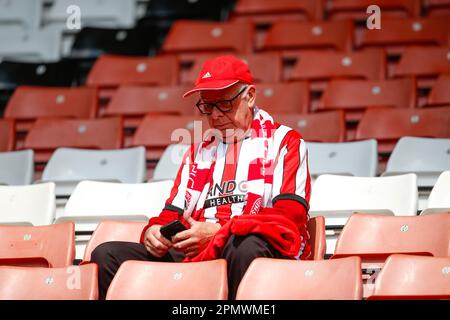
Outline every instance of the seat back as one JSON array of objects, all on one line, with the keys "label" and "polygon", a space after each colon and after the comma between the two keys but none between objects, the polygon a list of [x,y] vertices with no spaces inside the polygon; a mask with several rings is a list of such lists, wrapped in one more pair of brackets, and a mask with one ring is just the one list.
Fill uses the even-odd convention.
[{"label": "seat back", "polygon": [[257,99],[256,99],[258,107],[272,114],[304,114],[309,112],[309,90],[307,82],[292,82],[290,83],[262,83],[257,85]]},{"label": "seat back", "polygon": [[450,212],[450,192],[449,194],[450,186],[450,171],[444,171],[438,178],[432,190],[428,199],[427,208],[421,212],[421,216],[422,215],[428,214],[436,212]]},{"label": "seat back", "polygon": [[33,178],[34,172],[34,154],[33,150],[22,150],[20,151],[6,152],[0,153],[0,184],[15,185],[27,185],[31,183]]},{"label": "seat back", "polygon": [[[395,67],[394,72],[394,76],[405,76],[428,77],[446,73],[450,73],[450,67],[448,63],[448,56],[450,49],[448,46],[440,47],[427,47],[420,46],[414,47],[405,48],[398,63]],[[423,55],[427,57],[427,59],[423,59]]]},{"label": "seat back", "polygon": [[175,180],[179,169],[183,160],[184,155],[190,146],[186,144],[170,144],[165,150],[158,162],[154,171],[152,181],[164,180]]},{"label": "seat back", "polygon": [[342,259],[314,261],[302,261],[278,259],[258,258],[253,261],[247,270],[239,286],[237,294],[237,300],[337,300],[360,300],[362,296],[361,261],[359,257],[350,257]]},{"label": "seat back", "polygon": [[309,218],[308,225],[308,232],[310,236],[310,242],[312,255],[311,256],[313,260],[323,260],[326,250],[325,224],[325,219],[322,215],[317,217]]},{"label": "seat back", "polygon": [[[448,88],[450,86],[450,66],[447,71],[448,74],[442,74],[437,80],[432,88],[428,98],[427,105],[450,105],[450,94]],[[450,58],[450,48],[447,49],[447,54]],[[448,57],[447,59],[448,62]]]},{"label": "seat back", "polygon": [[228,290],[227,287],[227,273],[226,260],[219,259],[210,261],[188,263],[127,261],[122,264],[115,276],[108,290],[106,300],[205,300],[223,300],[227,299]]},{"label": "seat back", "polygon": [[75,254],[74,237],[75,239],[74,226],[73,222],[66,222],[64,223],[38,227],[30,226],[8,226],[0,225],[0,265],[21,266],[33,266],[59,268],[72,265]]},{"label": "seat back", "polygon": [[14,123],[12,120],[8,120],[0,119],[0,152],[3,152],[10,151],[14,150],[15,144],[15,130]]},{"label": "seat back", "polygon": [[60,268],[42,268],[10,267],[0,266],[0,300],[98,300],[97,264],[90,264],[82,266],[72,266]]}]

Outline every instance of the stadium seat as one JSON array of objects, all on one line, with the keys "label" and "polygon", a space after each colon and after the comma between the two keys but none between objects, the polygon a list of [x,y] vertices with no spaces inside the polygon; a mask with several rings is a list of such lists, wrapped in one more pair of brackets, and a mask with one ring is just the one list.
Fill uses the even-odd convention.
[{"label": "stadium seat", "polygon": [[425,138],[413,137],[402,137],[397,143],[389,158],[386,170],[383,175],[393,175],[407,173],[415,173],[418,178],[418,187],[423,187],[432,188],[435,184],[439,176],[443,171],[450,170],[450,139]]},{"label": "stadium seat", "polygon": [[85,120],[73,119],[59,119],[54,118],[50,119],[38,119],[30,130],[25,140],[24,148],[32,148],[36,153],[35,162],[44,162],[48,161],[52,152],[59,147],[90,148],[93,149],[119,149],[122,145],[123,134],[122,131],[122,120],[118,118],[90,119]]},{"label": "stadium seat", "polygon": [[176,58],[169,56],[147,57],[138,57],[120,56],[104,55],[99,57],[90,72],[87,79],[87,85],[105,88],[115,88],[121,85],[162,85],[160,86],[176,84],[178,76],[178,66]]},{"label": "stadium seat", "polygon": [[182,162],[185,152],[189,149],[190,145],[188,144],[171,144],[165,149],[156,166],[153,174],[152,181],[170,180],[175,180],[179,169]]},{"label": "stadium seat", "polygon": [[39,184],[26,186],[0,186],[0,202],[1,206],[0,215],[0,224],[25,224],[39,226],[52,224],[55,216],[55,187],[54,183],[43,183]]},{"label": "stadium seat", "polygon": [[360,257],[351,257],[343,259],[315,261],[301,261],[278,259],[258,258],[253,261],[247,270],[239,286],[236,299],[239,300],[360,300],[362,297],[361,262]]},{"label": "stadium seat", "polygon": [[15,267],[0,267],[0,300],[98,300],[97,264],[91,264],[84,266],[71,266],[63,268],[37,268]]},{"label": "stadium seat", "polygon": [[309,112],[309,93],[308,84],[305,82],[292,82],[290,83],[262,83],[257,85],[256,103],[258,107],[272,114],[305,114]]},{"label": "stadium seat", "polygon": [[71,221],[59,224],[55,224],[47,226],[6,226],[0,225],[0,266],[8,265],[11,266],[23,266],[61,268],[72,265],[75,253],[74,238],[74,225]]},{"label": "stadium seat", "polygon": [[361,141],[334,143],[321,143],[307,142],[310,175],[314,178],[322,174],[333,174],[350,175],[364,177],[375,177],[377,173],[378,161],[377,143],[375,139]]},{"label": "stadium seat", "polygon": [[[440,74],[446,73],[450,73],[450,47],[411,47],[405,49],[398,63],[394,69],[393,75],[397,77],[409,76],[422,77],[436,77]],[[422,59],[425,55],[428,59]]]},{"label": "stadium seat", "polygon": [[332,0],[328,2],[327,15],[330,20],[336,20],[351,19],[359,21],[362,20],[366,21],[368,16],[366,11],[369,6],[375,4],[380,7],[383,17],[401,18],[410,17],[417,17],[420,15],[421,7],[421,0],[379,0],[375,2],[368,0]]},{"label": "stadium seat", "polygon": [[352,34],[353,30],[351,22],[347,21],[329,22],[308,22],[286,21],[281,21],[273,24],[272,28],[268,31],[260,50],[284,50],[317,49],[331,49],[339,51],[345,51],[351,49],[352,45]]},{"label": "stadium seat", "polygon": [[91,254],[97,246],[103,243],[113,241],[122,241],[139,243],[140,237],[142,232],[144,228],[147,224],[147,222],[139,222],[121,221],[107,220],[99,223],[86,246],[84,253],[83,260],[83,264],[89,262],[91,259]]},{"label": "stadium seat", "polygon": [[404,136],[433,137],[431,138],[450,138],[450,107],[437,107],[439,108],[416,109],[370,109],[365,112],[357,128],[356,137],[357,140],[377,138],[379,149],[379,153],[390,153],[393,149],[395,144],[398,139]]},{"label": "stadium seat", "polygon": [[12,151],[15,147],[15,126],[14,121],[10,120],[0,119],[0,152]]},{"label": "stadium seat", "polygon": [[11,25],[16,26],[22,30],[30,30],[39,28],[41,24],[41,18],[44,4],[44,0],[39,0],[31,2],[27,0],[17,0],[13,1],[4,1],[0,2],[0,23],[2,27],[6,25]]},{"label": "stadium seat", "polygon": [[150,29],[140,28],[100,28],[84,27],[76,34],[74,42],[69,55],[73,58],[82,59],[88,59],[95,58],[104,54],[126,55],[143,56],[148,55],[152,41],[152,38],[156,38],[155,31]]},{"label": "stadium seat", "polygon": [[[432,88],[430,93],[428,97],[427,106],[445,105],[450,105],[450,90],[447,89],[450,87],[450,69],[448,70],[449,74],[442,74],[437,80]],[[449,62],[450,60],[450,49],[449,51]]]},{"label": "stadium seat", "polygon": [[82,181],[77,186],[73,192],[67,203],[64,211],[58,213],[56,217],[56,222],[69,221],[74,221],[77,236],[76,241],[76,258],[79,259],[83,258],[84,247],[89,239],[88,235],[94,231],[99,223],[104,220],[123,220],[130,221],[147,222],[149,218],[159,215],[165,205],[165,201],[169,197],[171,189],[173,185],[173,181],[165,181],[150,183],[130,184],[106,182]]},{"label": "stadium seat", "polygon": [[311,254],[312,252],[311,259],[314,260],[323,260],[326,250],[325,222],[325,218],[322,216],[316,216],[318,217],[309,218],[308,223],[308,232],[310,236]]},{"label": "stadium seat", "polygon": [[326,225],[329,231],[327,235],[327,254],[332,254],[334,249],[338,234],[349,218],[354,213],[372,213],[382,215],[402,215],[415,216],[417,213],[418,197],[417,193],[416,176],[413,174],[389,177],[362,177],[344,176],[324,174],[318,177],[313,184],[312,188],[309,213],[311,217],[320,216],[324,216]]},{"label": "stadium seat", "polygon": [[311,20],[320,19],[322,15],[320,11],[321,7],[316,0],[305,0],[301,1],[293,0],[280,0],[276,1],[270,0],[240,0],[237,3],[232,13],[231,19],[234,21],[249,21],[258,25],[268,25],[281,20]]},{"label": "stadium seat", "polygon": [[[280,54],[273,52],[266,52],[268,53],[263,53],[244,55],[235,55],[248,64],[255,82],[278,82],[281,80],[282,62]],[[215,54],[197,54],[188,57],[194,59],[191,61],[184,61],[187,63],[191,63],[192,65],[185,73],[181,73],[181,82],[191,85],[194,84],[201,71],[201,69],[206,60],[211,59],[221,54],[219,53]]]},{"label": "stadium seat", "polygon": [[347,78],[373,80],[384,80],[386,72],[386,59],[384,51],[380,49],[367,49],[355,52],[348,53],[325,51],[303,52],[298,54],[296,63],[289,76],[289,80],[328,80],[334,78]]},{"label": "stadium seat", "polygon": [[411,18],[405,19],[387,18],[383,18],[381,29],[375,31],[367,29],[363,29],[361,33],[356,34],[355,42],[356,48],[370,47],[374,46],[385,47],[389,55],[399,53],[398,47],[403,48],[407,46],[425,46],[448,45],[448,38],[449,34],[448,21],[447,17],[434,17],[432,18]]},{"label": "stadium seat", "polygon": [[121,265],[112,282],[108,290],[106,300],[215,300],[226,300],[228,292],[227,283],[227,272],[226,261],[222,259],[209,261],[188,263],[158,262],[126,261]]},{"label": "stadium seat", "polygon": [[57,117],[78,118],[82,119],[95,118],[97,110],[97,93],[95,89],[89,88],[73,88],[63,87],[57,88],[45,87],[19,86],[14,92],[5,110],[4,117],[16,120],[16,131],[28,131],[35,119],[40,118]]},{"label": "stadium seat", "polygon": [[349,219],[341,233],[337,242],[334,256],[331,258],[339,258],[349,256],[360,256],[363,260],[363,269],[365,263],[369,264],[379,262],[383,263],[389,255],[398,253],[435,256],[436,257],[448,257],[449,243],[450,214],[448,213],[408,217],[404,216],[389,216],[366,214],[353,214]]},{"label": "stadium seat", "polygon": [[124,116],[124,124],[125,128],[137,128],[145,115],[152,114],[192,115],[196,113],[197,109],[195,105],[197,101],[197,96],[193,95],[183,99],[182,95],[193,87],[191,86],[175,86],[153,87],[131,86],[122,86],[116,92],[103,113],[108,116]]},{"label": "stadium seat", "polygon": [[429,0],[423,3],[423,8],[427,16],[441,16],[446,15],[447,17],[450,13],[450,4],[448,1],[444,0]]},{"label": "stadium seat", "polygon": [[427,205],[426,209],[421,212],[420,215],[425,215],[435,213],[450,212],[450,196],[449,192],[450,188],[450,171],[445,171],[440,175],[435,184],[430,194]]},{"label": "stadium seat", "polygon": [[300,133],[307,142],[313,141],[318,142],[343,142],[346,134],[344,113],[341,111],[332,111],[328,112],[324,112],[312,114],[300,114],[296,115],[292,114],[273,114],[274,120],[279,123],[292,128]]},{"label": "stadium seat", "polygon": [[346,120],[352,122],[360,120],[366,108],[386,107],[397,108],[415,108],[416,104],[416,94],[415,81],[412,79],[395,79],[393,80],[372,81],[362,80],[334,80],[330,81],[317,106],[317,110],[330,110],[341,109],[346,111]]},{"label": "stadium seat", "polygon": [[107,4],[102,1],[78,0],[55,0],[50,8],[49,7],[44,20],[46,24],[53,25],[59,25],[62,27],[66,26],[66,22],[68,17],[68,8],[75,6],[79,7],[81,12],[81,19],[80,23],[84,26],[107,27],[115,28],[126,27],[132,27],[135,22],[137,1],[133,0],[110,0]]},{"label": "stadium seat", "polygon": [[441,258],[410,255],[391,255],[387,259],[383,268],[376,278],[373,295],[367,298],[372,300],[377,299],[393,299],[397,300],[404,299],[412,299],[416,300],[431,299],[435,300],[440,299],[450,299],[450,277],[448,276],[450,265],[450,257],[444,257]]},{"label": "stadium seat", "polygon": [[34,154],[33,150],[20,150],[22,151],[4,152],[0,152],[0,184],[13,185],[27,185],[32,183],[34,172]]},{"label": "stadium seat", "polygon": [[[160,158],[164,150],[168,145],[179,142],[185,144],[189,144],[202,141],[203,133],[210,127],[204,117],[196,116],[181,116],[159,115],[147,115],[139,126],[133,138],[132,146],[145,146],[147,149],[147,160],[154,161]],[[158,126],[154,126],[157,122]]]},{"label": "stadium seat", "polygon": [[219,22],[201,21],[177,20],[173,24],[165,40],[162,48],[162,52],[167,53],[182,53],[203,52],[224,51],[232,53],[239,53],[243,54],[250,53],[253,47],[252,38],[253,40],[253,30],[251,25],[247,23]]},{"label": "stadium seat", "polygon": [[32,29],[21,36],[15,33],[0,33],[0,41],[9,44],[0,47],[0,58],[10,59],[35,62],[57,62],[61,57],[61,30],[50,27],[45,27],[40,29]]},{"label": "stadium seat", "polygon": [[90,150],[66,148],[60,148],[55,151],[46,166],[42,176],[42,181],[51,181],[56,183],[56,197],[69,196],[78,183],[83,180],[88,180],[113,181],[125,183],[139,183],[144,182],[146,175],[146,167],[145,148],[141,147],[116,150]]}]

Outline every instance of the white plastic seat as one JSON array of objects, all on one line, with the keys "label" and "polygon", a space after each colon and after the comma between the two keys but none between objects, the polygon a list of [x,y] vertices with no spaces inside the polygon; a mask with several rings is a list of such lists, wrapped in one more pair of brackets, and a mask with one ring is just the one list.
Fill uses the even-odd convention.
[{"label": "white plastic seat", "polygon": [[93,180],[114,181],[126,183],[139,183],[144,182],[146,174],[146,159],[144,147],[137,147],[133,148],[116,150],[93,150],[69,148],[60,148],[55,151],[46,166],[42,176],[42,180],[47,181],[52,181],[56,183],[56,196],[67,196],[71,194],[78,183],[83,180]]},{"label": "white plastic seat", "polygon": [[27,0],[0,0],[0,25],[18,26],[25,30],[30,30],[39,28],[41,20],[43,5],[44,0],[35,0],[31,1]]},{"label": "white plastic seat", "polygon": [[0,186],[0,224],[29,225],[39,226],[52,224],[55,216],[55,183],[43,183],[26,186]]},{"label": "white plastic seat", "polygon": [[410,174],[388,177],[359,177],[332,175],[325,174],[318,177],[312,188],[309,213],[311,217],[320,216],[325,216],[325,222],[327,229],[333,229],[336,231],[327,230],[327,254],[332,254],[336,243],[339,232],[353,213],[367,213],[387,215],[406,216],[415,216],[417,213],[417,206],[418,200],[416,178],[416,174]]},{"label": "white plastic seat", "polygon": [[154,171],[152,181],[164,180],[175,180],[179,168],[182,162],[183,156],[190,146],[185,144],[172,144],[167,147],[162,155],[159,160]]},{"label": "white plastic seat", "polygon": [[135,0],[110,0],[106,1],[100,0],[54,0],[46,15],[45,20],[46,24],[55,24],[65,26],[68,15],[66,11],[69,6],[79,6],[81,13],[81,25],[84,27],[103,27],[120,28],[133,27],[135,23],[137,5]]},{"label": "white plastic seat", "polygon": [[0,184],[13,185],[29,185],[32,181],[34,173],[34,154],[33,150],[20,150],[22,151],[4,152],[0,153]]},{"label": "white plastic seat", "polygon": [[311,142],[307,144],[308,150],[310,174],[313,176],[317,176],[321,174],[332,174],[349,175],[365,177],[372,177],[376,176],[378,163],[377,142],[373,139],[361,141],[337,143],[315,143]]},{"label": "white plastic seat", "polygon": [[85,235],[94,231],[99,223],[104,220],[121,220],[128,221],[147,222],[149,218],[159,215],[164,207],[173,185],[173,181],[164,181],[149,183],[129,184],[106,182],[83,181],[78,184],[68,201],[64,211],[62,212],[57,212],[56,222],[65,221],[69,220],[75,222],[76,238],[76,258],[81,259],[85,250],[85,246],[90,237]]},{"label": "white plastic seat", "polygon": [[418,179],[417,182],[419,187],[428,187],[430,188],[434,186],[439,176],[443,171],[450,170],[450,139],[427,138],[415,137],[402,137],[396,145],[388,161],[386,171],[382,176],[390,175],[394,175],[406,173],[415,173]]},{"label": "white plastic seat", "polygon": [[450,212],[450,171],[444,171],[439,177],[430,194],[428,201],[427,208],[420,213],[420,215],[424,215],[434,213]]},{"label": "white plastic seat", "polygon": [[8,58],[16,60],[27,61],[52,62],[59,61],[61,56],[61,31],[57,29],[49,27],[31,31],[21,35],[19,35],[12,33],[0,33],[0,41],[3,43],[9,44],[7,45],[0,46],[0,58]]}]

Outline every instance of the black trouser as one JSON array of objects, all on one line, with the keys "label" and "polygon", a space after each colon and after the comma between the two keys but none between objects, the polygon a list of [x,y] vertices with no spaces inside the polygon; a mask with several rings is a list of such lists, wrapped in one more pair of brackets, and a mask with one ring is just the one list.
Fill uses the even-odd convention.
[{"label": "black trouser", "polygon": [[[146,250],[144,245],[136,243],[115,241],[101,244],[92,252],[91,261],[98,264],[99,296],[100,299],[105,299],[108,288],[117,271],[122,263],[128,260],[171,262],[181,262],[185,255],[171,248],[166,255],[160,258],[154,257]],[[231,236],[225,246],[222,253],[221,258],[226,259],[228,268],[228,285],[229,299],[234,300],[240,282],[250,264],[254,259],[259,257],[278,258],[285,258],[265,240],[259,236],[254,234],[244,236]]]}]

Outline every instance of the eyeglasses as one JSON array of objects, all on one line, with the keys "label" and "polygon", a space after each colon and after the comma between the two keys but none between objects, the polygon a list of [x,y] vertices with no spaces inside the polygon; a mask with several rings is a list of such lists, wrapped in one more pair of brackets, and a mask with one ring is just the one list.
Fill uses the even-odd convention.
[{"label": "eyeglasses", "polygon": [[245,86],[239,93],[230,99],[223,100],[215,102],[216,103],[201,102],[201,100],[199,100],[196,104],[197,108],[199,109],[202,114],[211,115],[213,111],[214,107],[215,107],[219,110],[224,113],[229,112],[233,109],[233,101],[241,95],[247,88],[247,86]]}]

